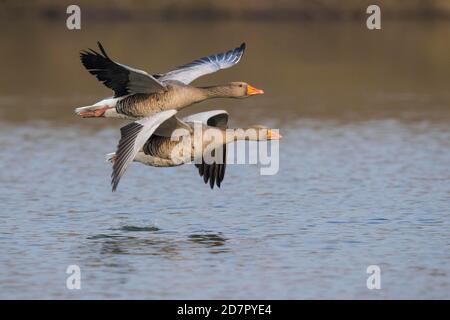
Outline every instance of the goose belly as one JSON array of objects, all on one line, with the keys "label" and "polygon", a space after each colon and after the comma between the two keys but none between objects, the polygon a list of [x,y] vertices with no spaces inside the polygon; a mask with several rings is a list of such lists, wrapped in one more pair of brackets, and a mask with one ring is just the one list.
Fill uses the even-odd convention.
[{"label": "goose belly", "polygon": [[183,163],[176,163],[173,161],[169,159],[165,159],[155,156],[148,155],[141,151],[136,156],[134,160],[136,162],[142,163],[142,164],[155,167],[171,167],[180,165]]},{"label": "goose belly", "polygon": [[164,161],[173,165],[179,165],[185,163],[191,162],[193,160],[194,156],[192,140],[188,138],[183,138],[179,141],[173,140],[170,138],[153,135],[142,148],[142,152],[148,156],[154,157],[159,159],[159,161]]},{"label": "goose belly", "polygon": [[184,89],[176,88],[178,89],[170,89],[166,91],[150,94],[134,94],[123,99],[117,102],[116,107],[117,113],[133,117],[146,117],[151,116],[159,112],[171,109],[179,109],[189,105],[195,102],[195,99]]}]

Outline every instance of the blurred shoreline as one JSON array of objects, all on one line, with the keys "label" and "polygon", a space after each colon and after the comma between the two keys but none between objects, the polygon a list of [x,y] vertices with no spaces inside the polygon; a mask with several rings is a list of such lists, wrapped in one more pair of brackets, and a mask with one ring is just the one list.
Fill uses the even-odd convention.
[{"label": "blurred shoreline", "polygon": [[147,2],[136,0],[112,1],[101,0],[96,2],[80,1],[64,1],[36,0],[32,2],[22,2],[7,0],[0,0],[0,19],[33,19],[58,20],[67,18],[66,9],[70,4],[76,4],[80,6],[83,20],[104,22],[109,21],[207,21],[211,20],[262,21],[274,22],[279,21],[340,21],[363,20],[367,17],[366,8],[373,3],[380,6],[383,19],[394,20],[450,20],[450,0],[387,1],[376,2],[369,0],[340,2],[327,0],[301,2],[293,0],[276,1],[272,0],[242,1],[237,2],[217,0],[213,1],[193,1],[155,0]]}]

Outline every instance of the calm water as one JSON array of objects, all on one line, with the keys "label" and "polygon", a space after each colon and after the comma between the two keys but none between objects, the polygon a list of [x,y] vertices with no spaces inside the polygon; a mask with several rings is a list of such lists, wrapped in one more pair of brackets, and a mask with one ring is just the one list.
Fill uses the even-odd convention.
[{"label": "calm water", "polygon": [[[2,25],[0,59],[8,62],[0,81],[0,298],[365,298],[450,298],[450,61],[449,24],[385,24],[381,32],[368,32],[362,24],[241,24],[237,23],[187,24],[118,24],[111,26],[86,23],[80,32],[65,31],[64,24],[31,22],[14,26]],[[94,46],[101,39],[111,56],[124,63],[157,72],[207,53],[212,53],[248,41],[248,50],[239,66],[199,80],[199,85],[241,79],[266,90],[266,96],[243,100],[217,100],[194,106],[189,113],[215,108],[230,110],[232,127],[261,123],[280,129],[284,137],[280,145],[280,172],[273,176],[260,176],[258,166],[229,165],[222,189],[211,191],[200,179],[192,166],[162,169],[133,164],[124,177],[117,193],[111,193],[109,184],[110,166],[104,162],[104,154],[114,151],[122,122],[111,120],[81,120],[72,115],[74,107],[92,103],[110,93],[83,70],[77,56],[80,49]],[[81,266],[82,290],[66,290],[66,267],[72,264]],[[379,264],[382,274],[382,290],[366,289],[366,267]]]}]

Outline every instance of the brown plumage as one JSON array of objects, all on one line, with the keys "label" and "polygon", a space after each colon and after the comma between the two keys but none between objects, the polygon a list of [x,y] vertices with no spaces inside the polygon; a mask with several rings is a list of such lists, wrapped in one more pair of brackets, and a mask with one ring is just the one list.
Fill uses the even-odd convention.
[{"label": "brown plumage", "polygon": [[239,62],[245,50],[245,44],[221,54],[213,55],[199,59],[163,74],[151,75],[143,71],[128,67],[122,64],[117,63],[110,59],[102,45],[99,43],[100,52],[93,50],[81,52],[81,60],[86,69],[107,87],[113,90],[115,94],[113,98],[105,99],[91,106],[78,108],[74,111],[82,117],[140,118],[151,116],[161,111],[173,109],[177,110],[202,101],[213,98],[245,98],[253,95],[262,94],[263,90],[257,89],[244,82],[233,82],[223,85],[203,87],[190,86],[190,82],[203,75],[231,67]]},{"label": "brown plumage", "polygon": [[[213,111],[200,113],[180,120],[169,110],[160,113],[156,116],[147,118],[141,121],[134,122],[121,129],[122,135],[115,155],[110,157],[113,163],[112,183],[114,191],[128,164],[132,161],[140,162],[149,166],[162,167],[178,166],[187,163],[194,162],[203,181],[212,188],[216,185],[220,187],[225,175],[226,161],[226,145],[231,142],[241,140],[264,141],[282,138],[279,134],[263,126],[254,126],[247,129],[238,129],[230,132],[226,129],[228,114],[224,111]],[[180,128],[186,130],[178,139],[174,140],[173,133]],[[201,121],[202,134],[194,131],[200,128],[195,124]],[[211,158],[207,160],[204,156],[210,154]],[[251,128],[253,134],[248,134]],[[164,130],[158,131],[163,126]],[[167,122],[172,126],[166,126]]]}]

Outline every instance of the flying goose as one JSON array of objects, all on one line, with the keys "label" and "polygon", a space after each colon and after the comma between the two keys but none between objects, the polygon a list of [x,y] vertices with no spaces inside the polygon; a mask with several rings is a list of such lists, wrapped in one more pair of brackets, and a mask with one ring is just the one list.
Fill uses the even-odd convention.
[{"label": "flying goose", "polygon": [[[238,129],[231,134],[227,131],[228,113],[223,110],[219,110],[197,113],[181,119],[176,116],[177,110],[167,110],[131,123],[121,128],[121,137],[116,152],[108,154],[108,160],[113,163],[113,171],[111,177],[112,192],[116,190],[119,182],[129,164],[133,161],[156,167],[172,167],[194,161],[205,183],[209,183],[212,190],[215,183],[219,188],[224,177],[226,164],[226,144],[239,140],[252,140],[256,141],[277,140],[282,138],[278,132],[262,126],[252,126],[256,135],[250,135],[243,129]],[[185,135],[181,137],[179,141],[173,140],[174,132],[178,129],[185,130]],[[212,158],[217,152],[217,158],[212,159],[211,163],[205,160],[205,150],[210,150]],[[181,156],[182,152],[187,152],[188,158]],[[201,134],[196,133],[195,128],[200,128]],[[222,139],[211,139],[212,136],[217,136]],[[218,157],[221,161],[216,161]]]},{"label": "flying goose", "polygon": [[104,117],[137,119],[150,116],[162,111],[172,109],[178,110],[194,103],[213,98],[243,98],[264,93],[264,91],[256,88],[244,82],[231,82],[227,84],[204,87],[197,87],[190,85],[192,81],[204,75],[212,73],[222,69],[230,68],[239,62],[245,50],[245,42],[241,46],[223,53],[200,58],[166,73],[150,75],[144,71],[132,68],[114,61],[110,59],[102,45],[98,42],[100,53],[91,49],[80,53],[81,61],[86,69],[107,87],[114,91],[114,96],[100,101],[91,106],[76,108],[75,111],[79,116],[87,118],[94,117]]}]

